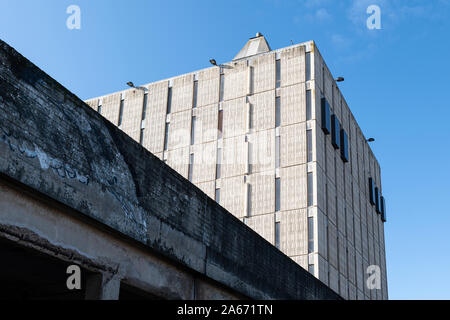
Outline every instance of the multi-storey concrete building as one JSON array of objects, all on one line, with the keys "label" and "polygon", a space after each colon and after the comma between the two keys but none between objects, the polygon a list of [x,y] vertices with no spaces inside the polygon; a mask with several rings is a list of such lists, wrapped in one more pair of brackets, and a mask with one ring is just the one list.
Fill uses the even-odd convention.
[{"label": "multi-storey concrete building", "polygon": [[[345,298],[354,299],[388,299],[383,222],[387,221],[384,202],[382,195],[380,167],[364,136],[315,44],[311,41],[272,51],[266,40],[260,33],[255,38],[251,38],[233,61],[188,74],[89,100],[88,104],[194,184],[291,258]],[[381,288],[375,289],[366,283],[373,270],[380,270]]]}]

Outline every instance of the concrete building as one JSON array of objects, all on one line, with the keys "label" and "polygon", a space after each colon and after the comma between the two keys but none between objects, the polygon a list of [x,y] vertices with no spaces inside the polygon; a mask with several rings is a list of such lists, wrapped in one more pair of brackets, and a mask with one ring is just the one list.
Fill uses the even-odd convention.
[{"label": "concrete building", "polygon": [[[251,39],[231,62],[161,81],[88,100],[89,105],[147,149],[201,189],[209,196],[304,268],[346,299],[388,299],[383,223],[387,220],[382,192],[380,166],[315,44],[311,41],[272,51],[264,36],[258,34]],[[381,274],[381,289],[371,289],[367,284],[369,266],[377,266]]]},{"label": "concrete building", "polygon": [[0,299],[183,299],[192,300],[215,299],[342,299],[339,295],[303,269],[176,172],[133,140],[5,43],[0,42]]}]

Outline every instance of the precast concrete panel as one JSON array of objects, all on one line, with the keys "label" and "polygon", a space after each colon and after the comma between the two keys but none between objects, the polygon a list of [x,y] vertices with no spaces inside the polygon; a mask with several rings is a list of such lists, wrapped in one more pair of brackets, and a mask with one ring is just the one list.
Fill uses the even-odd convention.
[{"label": "precast concrete panel", "polygon": [[222,160],[221,169],[223,177],[230,177],[235,176],[242,175],[246,173],[248,168],[248,144],[245,140],[245,136],[239,136],[223,140]]},{"label": "precast concrete panel", "polygon": [[233,62],[227,65],[223,69],[224,78],[223,91],[223,98],[225,101],[234,99],[244,97],[249,93],[249,68],[247,65],[247,60]]},{"label": "precast concrete panel", "polygon": [[300,209],[302,210],[284,211],[279,213],[280,217],[280,247],[283,252],[289,256],[293,256],[302,255],[308,254],[308,218],[306,209]]},{"label": "precast concrete panel", "polygon": [[255,231],[265,239],[272,244],[274,244],[275,234],[275,219],[274,214],[268,214],[264,215],[256,216],[245,219],[246,223],[249,227]]},{"label": "precast concrete panel", "polygon": [[176,113],[182,111],[189,110],[192,108],[193,100],[193,74],[181,76],[173,79],[172,89],[172,93],[171,112]]},{"label": "precast concrete panel", "polygon": [[218,103],[219,101],[220,73],[220,68],[216,67],[203,70],[198,72],[198,78],[197,101],[197,106],[199,107]]},{"label": "precast concrete panel", "polygon": [[139,142],[140,138],[141,127],[143,106],[144,98],[144,90],[128,90],[125,95],[123,111],[121,129],[137,142]]},{"label": "precast concrete panel", "polygon": [[306,158],[307,154],[306,149],[306,123],[303,122],[280,128],[280,134],[281,138],[280,147],[280,155],[281,167],[287,167],[306,163]]},{"label": "precast concrete panel", "polygon": [[229,138],[242,135],[248,132],[248,118],[246,102],[246,97],[225,101],[223,104],[223,138]]},{"label": "precast concrete panel", "polygon": [[259,131],[263,130],[272,129],[275,127],[275,90],[271,90],[253,95],[248,98],[252,112],[251,113],[251,128],[255,131]]},{"label": "precast concrete panel", "polygon": [[249,61],[252,68],[252,93],[257,93],[261,92],[275,89],[275,53],[269,53],[255,58]]},{"label": "precast concrete panel", "polygon": [[192,119],[191,110],[180,112],[170,114],[170,126],[168,138],[168,149],[172,150],[186,147],[190,145],[191,135],[191,127]]},{"label": "precast concrete panel", "polygon": [[305,82],[306,77],[305,72],[305,46],[301,46],[297,47],[291,48],[281,51],[281,86],[286,87],[295,84]]},{"label": "precast concrete panel", "polygon": [[301,83],[294,85],[290,86],[281,88],[280,98],[281,118],[281,126],[286,126],[297,123],[306,121],[306,90],[305,83]]},{"label": "precast concrete panel", "polygon": [[281,210],[284,211],[296,209],[305,208],[307,205],[306,197],[307,193],[307,187],[306,189],[307,182],[307,178],[306,165],[297,165],[299,166],[294,166],[280,169],[281,191],[280,189],[281,206]]},{"label": "precast concrete panel", "polygon": [[121,94],[119,93],[115,93],[117,94],[113,94],[103,97],[102,106],[102,116],[109,120],[112,124],[118,125],[120,109],[121,98]]},{"label": "precast concrete panel", "polygon": [[275,211],[275,175],[273,171],[271,173],[267,172],[258,173],[250,175],[249,181],[251,185],[251,208],[250,212],[251,216],[263,214],[272,213]]}]

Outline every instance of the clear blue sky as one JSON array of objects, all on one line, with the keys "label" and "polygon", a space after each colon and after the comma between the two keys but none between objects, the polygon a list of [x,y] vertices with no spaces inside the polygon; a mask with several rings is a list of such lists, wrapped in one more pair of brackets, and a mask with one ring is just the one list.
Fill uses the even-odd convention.
[{"label": "clear blue sky", "polygon": [[[372,147],[382,167],[383,193],[387,199],[389,221],[385,226],[389,292],[391,299],[450,299],[450,132],[449,78],[450,74],[450,0],[444,0],[367,0],[340,1],[330,0],[290,1],[286,0],[245,1],[241,0],[179,0],[173,1],[127,0],[45,0],[0,0],[0,37],[81,98],[85,99],[123,89],[126,81],[142,84],[207,67],[211,56],[219,62],[230,61],[248,38],[261,31],[274,49],[309,40],[315,40],[333,74],[347,79],[340,86],[365,136],[377,138]],[[81,30],[67,30],[66,25],[66,7],[76,3],[81,9]],[[368,30],[366,26],[366,9],[372,3],[381,7],[381,30]]]}]

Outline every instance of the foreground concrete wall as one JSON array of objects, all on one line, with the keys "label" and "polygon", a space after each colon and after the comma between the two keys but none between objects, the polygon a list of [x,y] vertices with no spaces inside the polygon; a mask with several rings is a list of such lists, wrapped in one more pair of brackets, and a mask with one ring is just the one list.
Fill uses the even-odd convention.
[{"label": "foreground concrete wall", "polygon": [[[78,218],[89,218],[159,255],[166,259],[244,296],[257,299],[339,299],[338,295],[217,204],[204,193],[137,143],[132,139],[8,46],[0,42],[0,174],[73,210]],[[1,207],[0,222],[5,230],[16,228],[7,207]],[[45,227],[35,226],[34,232],[46,238]],[[11,194],[1,199],[4,204],[18,195]],[[176,97],[182,101],[186,98],[183,92],[179,92]],[[31,217],[28,221],[30,229],[33,222]],[[64,243],[69,247],[75,243]],[[64,240],[70,242],[70,237]]]}]

